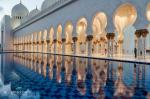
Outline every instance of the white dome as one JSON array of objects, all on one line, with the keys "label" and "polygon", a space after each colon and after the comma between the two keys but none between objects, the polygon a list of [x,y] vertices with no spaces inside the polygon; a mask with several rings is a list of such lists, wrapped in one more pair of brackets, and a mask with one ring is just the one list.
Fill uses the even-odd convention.
[{"label": "white dome", "polygon": [[44,0],[44,3],[43,1],[41,9],[43,10],[51,6],[58,1],[60,0]]},{"label": "white dome", "polygon": [[11,15],[13,17],[19,16],[23,17],[27,16],[29,12],[27,8],[21,3],[20,3],[16,5],[12,8]]},{"label": "white dome", "polygon": [[29,16],[30,18],[34,16],[40,12],[40,10],[38,10],[37,8],[33,10],[29,13]]}]

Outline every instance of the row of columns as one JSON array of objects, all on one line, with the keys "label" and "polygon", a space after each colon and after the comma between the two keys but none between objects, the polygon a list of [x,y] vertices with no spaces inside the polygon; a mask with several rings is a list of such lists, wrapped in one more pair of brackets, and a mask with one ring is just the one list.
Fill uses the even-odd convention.
[{"label": "row of columns", "polygon": [[[74,54],[74,55],[78,54],[76,48],[77,50],[77,43],[78,39],[77,37],[73,37],[72,40],[74,42],[70,42],[66,43],[66,39],[63,38],[62,41],[59,41],[55,39],[54,38],[53,42],[50,42],[50,40],[42,40],[42,41],[40,40],[31,42],[21,43],[23,42],[16,44],[14,44],[14,50],[16,51],[20,51],[35,52],[51,53],[60,54],[66,54],[66,52],[69,54]],[[93,37],[92,35],[88,35],[86,39],[87,46],[88,50],[87,51],[87,55],[90,56],[92,55],[92,45]],[[109,35],[107,38],[108,40],[108,44],[110,41],[113,42],[114,38],[111,38],[111,41]],[[111,53],[109,49],[108,54],[113,53],[112,51]],[[109,45],[108,47],[110,50],[110,46],[114,46],[113,45]],[[67,49],[66,46],[69,46],[70,49]],[[110,34],[112,33],[108,33],[108,35]],[[113,55],[109,55],[107,56],[111,56]]]},{"label": "row of columns", "polygon": [[[68,54],[75,55],[80,54],[77,51],[77,46],[78,46],[81,44],[77,45],[78,41],[78,37],[74,37],[73,36],[72,41],[68,42],[67,43],[65,38],[63,38],[60,40],[55,39],[51,41],[45,37],[41,38],[43,39],[37,38],[39,39],[35,40],[31,39],[34,37],[29,37],[30,40],[28,40],[24,39],[24,43],[23,44],[23,40],[19,39],[16,40],[21,40],[21,42],[17,41],[14,42],[14,50],[17,51],[37,52],[47,53],[62,54]],[[137,57],[141,58],[145,58],[146,52],[146,47],[145,49],[146,43],[146,37],[148,33],[148,30],[146,29],[136,30],[135,34],[137,38],[136,42],[135,40],[136,46],[135,45],[136,51],[134,51]],[[107,46],[105,50],[107,57],[113,57],[114,53],[114,40],[115,34],[113,33],[107,33],[106,36]],[[93,35],[88,35],[86,38],[85,46],[86,45],[87,45],[86,48],[87,53],[85,53],[86,55],[91,56],[92,56],[93,52],[93,47],[94,39]],[[124,42],[122,41],[118,41],[118,45],[120,45]],[[117,51],[120,51],[120,49],[117,49]],[[42,35],[38,37],[40,37],[43,35],[41,34]],[[120,48],[119,46],[118,48]],[[134,50],[134,47],[133,48]]]},{"label": "row of columns", "polygon": [[140,30],[136,30],[135,34],[137,38],[136,44],[137,42],[137,44],[135,48],[136,48],[136,52],[134,53],[136,53],[138,58],[145,58],[146,54],[146,38],[148,33],[149,33],[147,29],[142,29]]}]

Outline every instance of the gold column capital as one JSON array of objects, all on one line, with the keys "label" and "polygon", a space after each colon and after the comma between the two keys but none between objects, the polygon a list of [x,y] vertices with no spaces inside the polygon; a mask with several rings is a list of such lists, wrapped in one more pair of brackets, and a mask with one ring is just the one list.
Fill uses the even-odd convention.
[{"label": "gold column capital", "polygon": [[77,37],[73,37],[73,42],[76,42],[78,38]]}]

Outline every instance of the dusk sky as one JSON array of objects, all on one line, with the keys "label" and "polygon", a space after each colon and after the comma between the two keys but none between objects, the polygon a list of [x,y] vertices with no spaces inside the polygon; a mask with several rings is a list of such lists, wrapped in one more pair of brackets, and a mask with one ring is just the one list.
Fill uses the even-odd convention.
[{"label": "dusk sky", "polygon": [[[20,3],[20,0],[0,0],[0,21],[2,19],[3,15],[10,15],[11,14],[11,10],[13,7],[14,6],[19,3]],[[41,7],[41,5],[44,0],[21,0],[22,4],[23,4],[27,7],[30,12],[31,10],[36,8],[36,4],[39,10]]]},{"label": "dusk sky", "polygon": [[[11,15],[11,10],[16,4],[20,3],[20,0],[0,0],[0,22],[1,24],[2,17],[5,15]],[[22,4],[24,4],[28,9],[30,11],[36,8],[37,5],[38,9],[41,9],[42,2],[45,0],[21,0]],[[0,44],[1,42],[1,33],[0,35]],[[1,31],[1,27],[0,29]]]}]

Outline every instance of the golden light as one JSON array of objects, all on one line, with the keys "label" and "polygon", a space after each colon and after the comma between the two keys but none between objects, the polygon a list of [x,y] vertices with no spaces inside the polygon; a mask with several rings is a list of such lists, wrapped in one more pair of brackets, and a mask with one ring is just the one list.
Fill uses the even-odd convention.
[{"label": "golden light", "polygon": [[124,28],[129,25],[133,25],[136,20],[137,16],[137,12],[135,7],[131,4],[129,3],[125,3],[127,4],[124,4],[119,7],[118,8],[115,13],[114,16],[114,24],[118,33],[123,35],[123,33],[122,33]]},{"label": "golden light", "polygon": [[66,42],[71,42],[72,41],[72,37],[73,27],[72,22],[68,21],[66,24],[65,28],[66,38]]},{"label": "golden light", "polygon": [[106,33],[105,30],[105,29],[107,25],[107,17],[105,13],[104,12],[100,12],[96,14],[93,20],[93,24],[92,27],[94,34],[98,34],[102,35],[102,34]]},{"label": "golden light", "polygon": [[148,3],[146,15],[149,22],[150,20],[150,3]]},{"label": "golden light", "polygon": [[87,20],[85,18],[81,18],[78,22],[77,24],[77,28],[76,29],[78,34],[80,35],[82,33],[86,33],[87,25]]},{"label": "golden light", "polygon": [[57,30],[57,40],[60,41],[61,41],[62,28],[62,26],[60,25],[58,25]]},{"label": "golden light", "polygon": [[43,35],[42,34],[43,37],[44,42],[45,41],[47,37],[47,30],[44,30]]},{"label": "golden light", "polygon": [[54,30],[54,28],[52,26],[50,29],[50,41],[53,42]]}]

